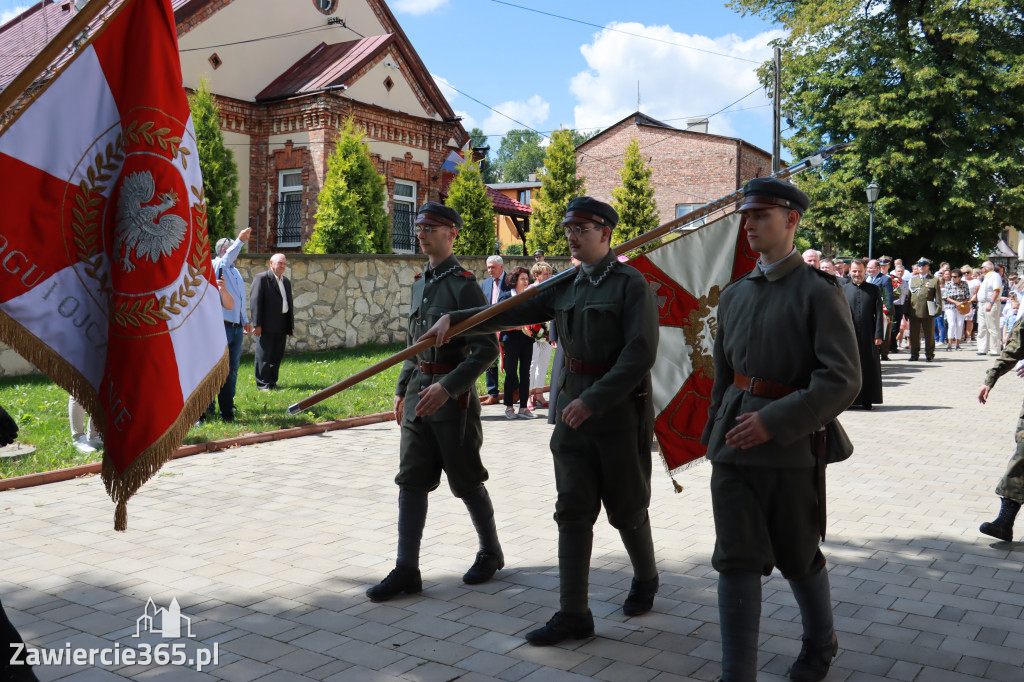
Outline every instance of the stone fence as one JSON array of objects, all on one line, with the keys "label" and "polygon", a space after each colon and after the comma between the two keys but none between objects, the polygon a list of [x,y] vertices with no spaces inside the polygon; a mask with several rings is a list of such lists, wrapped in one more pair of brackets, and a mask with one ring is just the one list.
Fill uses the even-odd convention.
[{"label": "stone fence", "polygon": [[[288,351],[325,350],[357,346],[370,342],[385,343],[404,342],[406,321],[409,310],[411,284],[416,274],[424,269],[427,260],[421,255],[322,255],[288,254],[288,269],[285,275],[291,280],[295,313],[295,332],[288,344]],[[0,376],[20,375],[36,371],[34,367],[5,345],[0,344]],[[235,263],[249,286],[254,276],[267,268],[269,254],[242,254]],[[459,261],[481,280],[486,277],[485,256],[461,256]],[[533,267],[533,257],[503,256],[506,272],[518,265]],[[568,267],[568,258],[550,258],[551,263],[558,271]],[[243,352],[253,352],[252,339],[246,339]]]}]

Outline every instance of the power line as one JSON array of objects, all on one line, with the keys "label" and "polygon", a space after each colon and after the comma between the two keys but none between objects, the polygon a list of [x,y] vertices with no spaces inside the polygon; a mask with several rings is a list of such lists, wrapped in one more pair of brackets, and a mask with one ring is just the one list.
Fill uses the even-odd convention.
[{"label": "power line", "polygon": [[491,0],[492,2],[535,13],[612,32],[618,33],[642,39],[696,51],[716,56],[762,65],[763,62],[695,47],[675,42],[604,26],[590,22],[519,5],[501,0]]},{"label": "power line", "polygon": [[[179,49],[180,53],[214,49],[243,44],[247,44],[252,43],[295,36],[318,31],[328,30],[334,27],[333,25],[321,25],[279,34],[237,41],[221,44],[202,47],[198,47],[183,49]],[[344,28],[349,28],[343,24],[339,24]]]}]

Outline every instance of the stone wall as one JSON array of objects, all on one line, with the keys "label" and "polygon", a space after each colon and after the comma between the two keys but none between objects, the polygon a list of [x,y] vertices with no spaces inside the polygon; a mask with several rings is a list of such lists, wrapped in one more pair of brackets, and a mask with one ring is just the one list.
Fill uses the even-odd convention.
[{"label": "stone wall", "polygon": [[[411,284],[415,275],[424,269],[426,262],[424,256],[402,255],[317,255],[289,254],[287,276],[292,283],[295,312],[295,333],[288,343],[288,352],[333,349],[356,346],[371,342],[385,343],[404,342]],[[34,367],[9,348],[0,343],[0,376],[22,375],[34,371]],[[254,276],[267,268],[269,254],[242,254],[236,263],[248,286]],[[486,277],[485,256],[459,257],[464,267],[476,273],[479,281]],[[534,258],[504,256],[506,271],[518,265],[532,266]],[[550,258],[550,262],[560,271],[568,266],[568,258]],[[252,339],[246,339],[243,352],[253,352]]]}]

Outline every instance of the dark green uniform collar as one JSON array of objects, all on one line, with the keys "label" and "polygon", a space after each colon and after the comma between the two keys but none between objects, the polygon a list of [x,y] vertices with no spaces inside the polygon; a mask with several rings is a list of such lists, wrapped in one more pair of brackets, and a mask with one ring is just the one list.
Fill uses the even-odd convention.
[{"label": "dark green uniform collar", "polygon": [[747,277],[753,279],[765,278],[770,282],[774,282],[779,280],[791,273],[804,264],[802,257],[798,251],[794,250],[766,275],[757,265]]},{"label": "dark green uniform collar", "polygon": [[433,278],[435,276],[448,270],[453,267],[460,266],[460,264],[454,253],[452,254],[438,265],[437,267],[433,268],[427,267],[424,272],[424,276]]}]

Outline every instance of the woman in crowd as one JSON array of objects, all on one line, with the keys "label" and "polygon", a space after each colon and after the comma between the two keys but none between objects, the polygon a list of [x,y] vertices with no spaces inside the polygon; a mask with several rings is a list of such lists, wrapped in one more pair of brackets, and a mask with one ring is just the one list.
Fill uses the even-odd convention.
[{"label": "woman in crowd", "polygon": [[[500,332],[499,339],[502,347],[505,375],[504,392],[505,416],[509,419],[532,419],[536,416],[528,407],[530,381],[529,374],[533,351],[534,342],[529,328],[517,328]],[[529,272],[525,267],[517,266],[508,273],[508,283],[513,289],[513,296],[522,293],[530,284]],[[520,405],[518,415],[513,406],[517,391]]]},{"label": "woman in crowd", "polygon": [[943,285],[942,294],[944,309],[944,314],[948,328],[947,345],[948,351],[955,341],[955,350],[961,350],[961,343],[963,336],[965,318],[971,311],[969,287],[962,280],[962,273],[960,269],[953,269],[951,273],[950,281]]},{"label": "woman in crowd", "polygon": [[[549,325],[553,325],[553,322],[537,325],[538,329],[533,334],[535,341],[530,375],[531,395],[528,407],[531,411],[538,407],[549,408],[549,403],[544,397],[544,388],[553,348],[549,342]],[[531,269],[531,273],[534,279],[534,285],[538,285],[552,276],[554,270],[547,262],[538,262]]]},{"label": "woman in crowd", "polygon": [[965,320],[965,341],[973,341],[976,335],[975,322],[977,311],[977,293],[981,283],[979,278],[975,277],[973,270],[970,266],[963,266],[962,271],[970,293],[970,299],[972,303],[972,309]]}]

